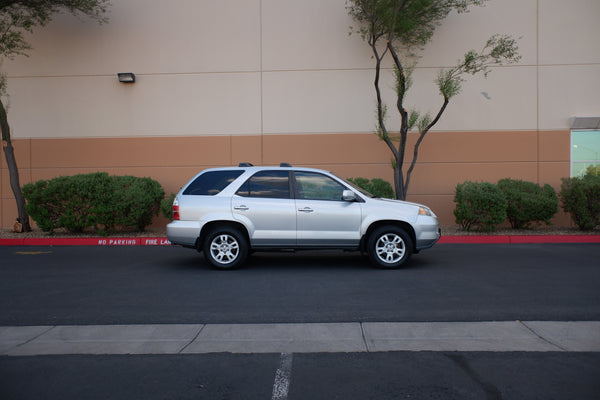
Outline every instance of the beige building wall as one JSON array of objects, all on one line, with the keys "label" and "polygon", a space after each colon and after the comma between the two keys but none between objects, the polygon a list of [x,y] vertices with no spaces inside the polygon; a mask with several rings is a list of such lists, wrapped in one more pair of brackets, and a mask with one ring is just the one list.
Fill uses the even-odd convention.
[{"label": "beige building wall", "polygon": [[[112,173],[154,177],[170,192],[176,190],[200,169],[249,161],[259,165],[286,163],[327,168],[343,176],[380,177],[391,180],[390,153],[372,133],[374,126],[373,64],[368,46],[356,35],[347,35],[353,22],[347,15],[344,0],[173,0],[167,1],[113,0],[109,24],[100,25],[68,16],[58,16],[50,26],[33,33],[31,56],[4,61],[2,68],[8,74],[10,118],[22,183],[64,175],[102,170]],[[475,8],[468,14],[452,14],[438,30],[419,61],[409,102],[419,109],[435,113],[442,101],[432,81],[440,68],[452,66],[464,51],[481,48],[485,40],[494,33],[506,33],[518,38],[522,59],[520,64],[494,68],[488,78],[469,77],[460,95],[452,100],[442,120],[426,138],[412,182],[409,199],[431,205],[445,225],[452,223],[454,185],[467,179],[493,181],[507,176],[560,186],[560,178],[569,174],[569,118],[600,115],[600,30],[600,2],[596,0],[491,0],[486,7]],[[16,214],[3,158],[0,177],[1,226],[11,226]],[[122,84],[117,81],[117,72],[135,72],[136,84]],[[385,97],[393,110],[391,69]],[[399,120],[390,112],[389,122],[393,127]]]}]

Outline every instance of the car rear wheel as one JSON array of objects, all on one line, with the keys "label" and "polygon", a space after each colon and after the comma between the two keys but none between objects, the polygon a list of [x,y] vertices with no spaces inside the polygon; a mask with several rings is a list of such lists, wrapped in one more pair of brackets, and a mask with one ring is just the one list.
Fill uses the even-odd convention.
[{"label": "car rear wheel", "polygon": [[248,246],[247,241],[244,236],[237,229],[226,227],[213,229],[207,236],[204,242],[203,250],[205,258],[209,264],[218,269],[235,269],[242,265],[246,260],[248,253]]},{"label": "car rear wheel", "polygon": [[394,226],[385,226],[375,230],[368,239],[368,252],[371,263],[378,268],[391,269],[398,268],[406,263],[412,254],[413,245],[410,236],[401,228]]}]

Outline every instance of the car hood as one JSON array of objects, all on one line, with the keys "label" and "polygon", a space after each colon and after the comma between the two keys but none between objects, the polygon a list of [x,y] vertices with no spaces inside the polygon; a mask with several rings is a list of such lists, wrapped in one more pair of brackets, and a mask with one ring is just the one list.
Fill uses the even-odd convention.
[{"label": "car hood", "polygon": [[417,208],[423,206],[423,205],[415,203],[399,200],[383,198],[371,198],[367,200],[370,202],[379,203],[383,205],[387,203],[388,206],[399,205],[412,206]]}]

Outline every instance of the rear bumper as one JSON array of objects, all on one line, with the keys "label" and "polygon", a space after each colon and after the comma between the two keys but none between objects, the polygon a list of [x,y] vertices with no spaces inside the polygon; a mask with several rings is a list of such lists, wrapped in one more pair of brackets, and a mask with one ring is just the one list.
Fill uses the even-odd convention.
[{"label": "rear bumper", "polygon": [[190,221],[173,221],[167,225],[167,237],[169,241],[173,244],[185,246],[189,247],[191,246],[195,246],[197,240],[200,234],[200,227],[198,222]]}]

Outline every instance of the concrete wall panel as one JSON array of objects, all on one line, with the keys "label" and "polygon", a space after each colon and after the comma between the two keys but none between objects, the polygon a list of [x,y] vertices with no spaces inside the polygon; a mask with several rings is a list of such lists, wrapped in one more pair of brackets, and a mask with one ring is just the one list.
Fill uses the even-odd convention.
[{"label": "concrete wall panel", "polygon": [[413,195],[446,195],[454,192],[456,184],[468,181],[480,182],[482,181],[494,183],[501,179],[506,178],[519,179],[536,182],[537,180],[537,164],[533,162],[481,163],[457,163],[431,164],[423,164],[416,167],[412,176],[409,192]]},{"label": "concrete wall panel", "polygon": [[357,34],[349,35],[350,28],[354,23],[345,10],[346,0],[306,0],[302,1],[286,0],[262,0],[263,67],[264,71],[283,70],[341,69],[372,68],[371,52],[369,47]]},{"label": "concrete wall panel", "polygon": [[208,135],[231,134],[256,134],[260,132],[260,102],[256,101],[260,92],[259,74],[254,73],[226,73],[222,74],[156,75],[139,77],[134,84],[119,84],[116,76],[82,77],[51,77],[11,79],[9,87],[11,95],[9,117],[15,138],[105,137]]},{"label": "concrete wall panel", "polygon": [[[447,109],[439,122],[435,125],[434,130],[441,131],[492,131],[537,129],[537,106],[536,69],[531,67],[501,67],[492,69],[487,78],[481,75],[473,76],[467,75],[463,84],[461,93],[451,99]],[[434,118],[442,103],[443,99],[434,83],[440,69],[435,68],[428,69],[417,69],[414,73],[414,83],[407,96],[406,109],[413,108],[423,113],[428,112]],[[397,123],[396,114],[394,107],[394,97],[388,95],[387,100],[389,106],[390,120]]]},{"label": "concrete wall panel", "polygon": [[[532,131],[501,131],[497,132],[429,132],[422,143],[419,155],[419,162],[427,163],[480,162],[478,163],[491,162],[499,163],[506,162],[536,162],[537,133]],[[417,134],[413,134],[409,143],[409,148],[413,147]]]},{"label": "concrete wall panel", "polygon": [[263,133],[268,134],[295,133],[369,132],[374,130],[375,106],[372,88],[372,71],[295,71],[263,73]]},{"label": "concrete wall panel", "polygon": [[543,131],[539,133],[539,160],[542,162],[557,162],[568,163],[570,160],[570,131],[566,130],[564,131]]},{"label": "concrete wall panel", "polygon": [[45,28],[36,30],[30,41],[34,49],[29,58],[19,57],[6,64],[8,76],[114,75],[118,72],[133,72],[138,74],[256,71],[260,68],[260,0],[178,0],[162,1],[132,0],[112,0],[108,23],[101,26],[91,20],[64,15],[56,15],[53,22]]},{"label": "concrete wall panel", "polygon": [[429,67],[454,66],[463,54],[472,49],[478,51],[483,48],[488,38],[496,34],[507,34],[517,39],[521,56],[520,65],[531,65],[536,63],[537,51],[537,34],[536,30],[537,0],[498,0],[488,2],[482,7],[471,7],[469,13],[451,13],[437,29],[431,41],[422,53],[422,58],[419,62],[420,67]]},{"label": "concrete wall panel", "polygon": [[571,117],[595,117],[600,116],[600,64],[592,64],[588,65],[561,65],[540,67],[539,76],[539,99],[540,105],[539,109],[540,129],[546,130],[567,129],[571,126],[569,121]]},{"label": "concrete wall panel", "polygon": [[[256,165],[278,165],[281,161],[300,166],[310,166],[329,170],[344,178],[352,177],[381,178],[391,182],[393,177],[390,161],[391,155],[385,144],[372,134],[338,134],[292,135],[277,135],[181,137],[165,138],[120,138],[36,139],[15,141],[22,183],[64,175],[102,171],[117,175],[148,176],[159,181],[168,193],[175,192],[198,172],[209,167],[236,165],[242,161],[252,162]],[[564,159],[564,151],[542,150],[554,146],[569,145],[569,131],[543,132],[434,132],[424,142],[419,161],[413,173],[408,199],[428,198],[444,224],[452,224],[453,196],[456,184],[467,180],[495,182],[506,177],[550,184],[559,190],[561,178],[569,174],[569,161]],[[1,169],[2,227],[11,226],[16,216],[16,210],[8,182],[8,172],[4,164]],[[544,160],[539,162],[539,154],[544,154]]]},{"label": "concrete wall panel", "polygon": [[600,15],[600,2],[596,0],[571,0],[567,2],[563,0],[539,0],[539,63],[543,65],[583,64],[600,63],[600,42],[598,38],[600,34],[600,27],[597,20]]},{"label": "concrete wall panel", "polygon": [[143,139],[127,138],[81,139],[45,139],[32,141],[31,150],[32,168],[38,169],[51,168],[102,168],[125,167],[147,167],[160,166],[167,167],[220,165],[225,166],[230,165],[230,138],[226,136],[196,138],[179,137],[169,138],[147,138]]},{"label": "concrete wall panel", "polygon": [[332,135],[265,135],[263,139],[264,143],[264,164],[269,165],[277,165],[281,162],[288,162],[294,165],[349,164],[359,165],[373,163],[386,163],[390,155],[385,144],[378,139],[374,134],[336,134]]}]

